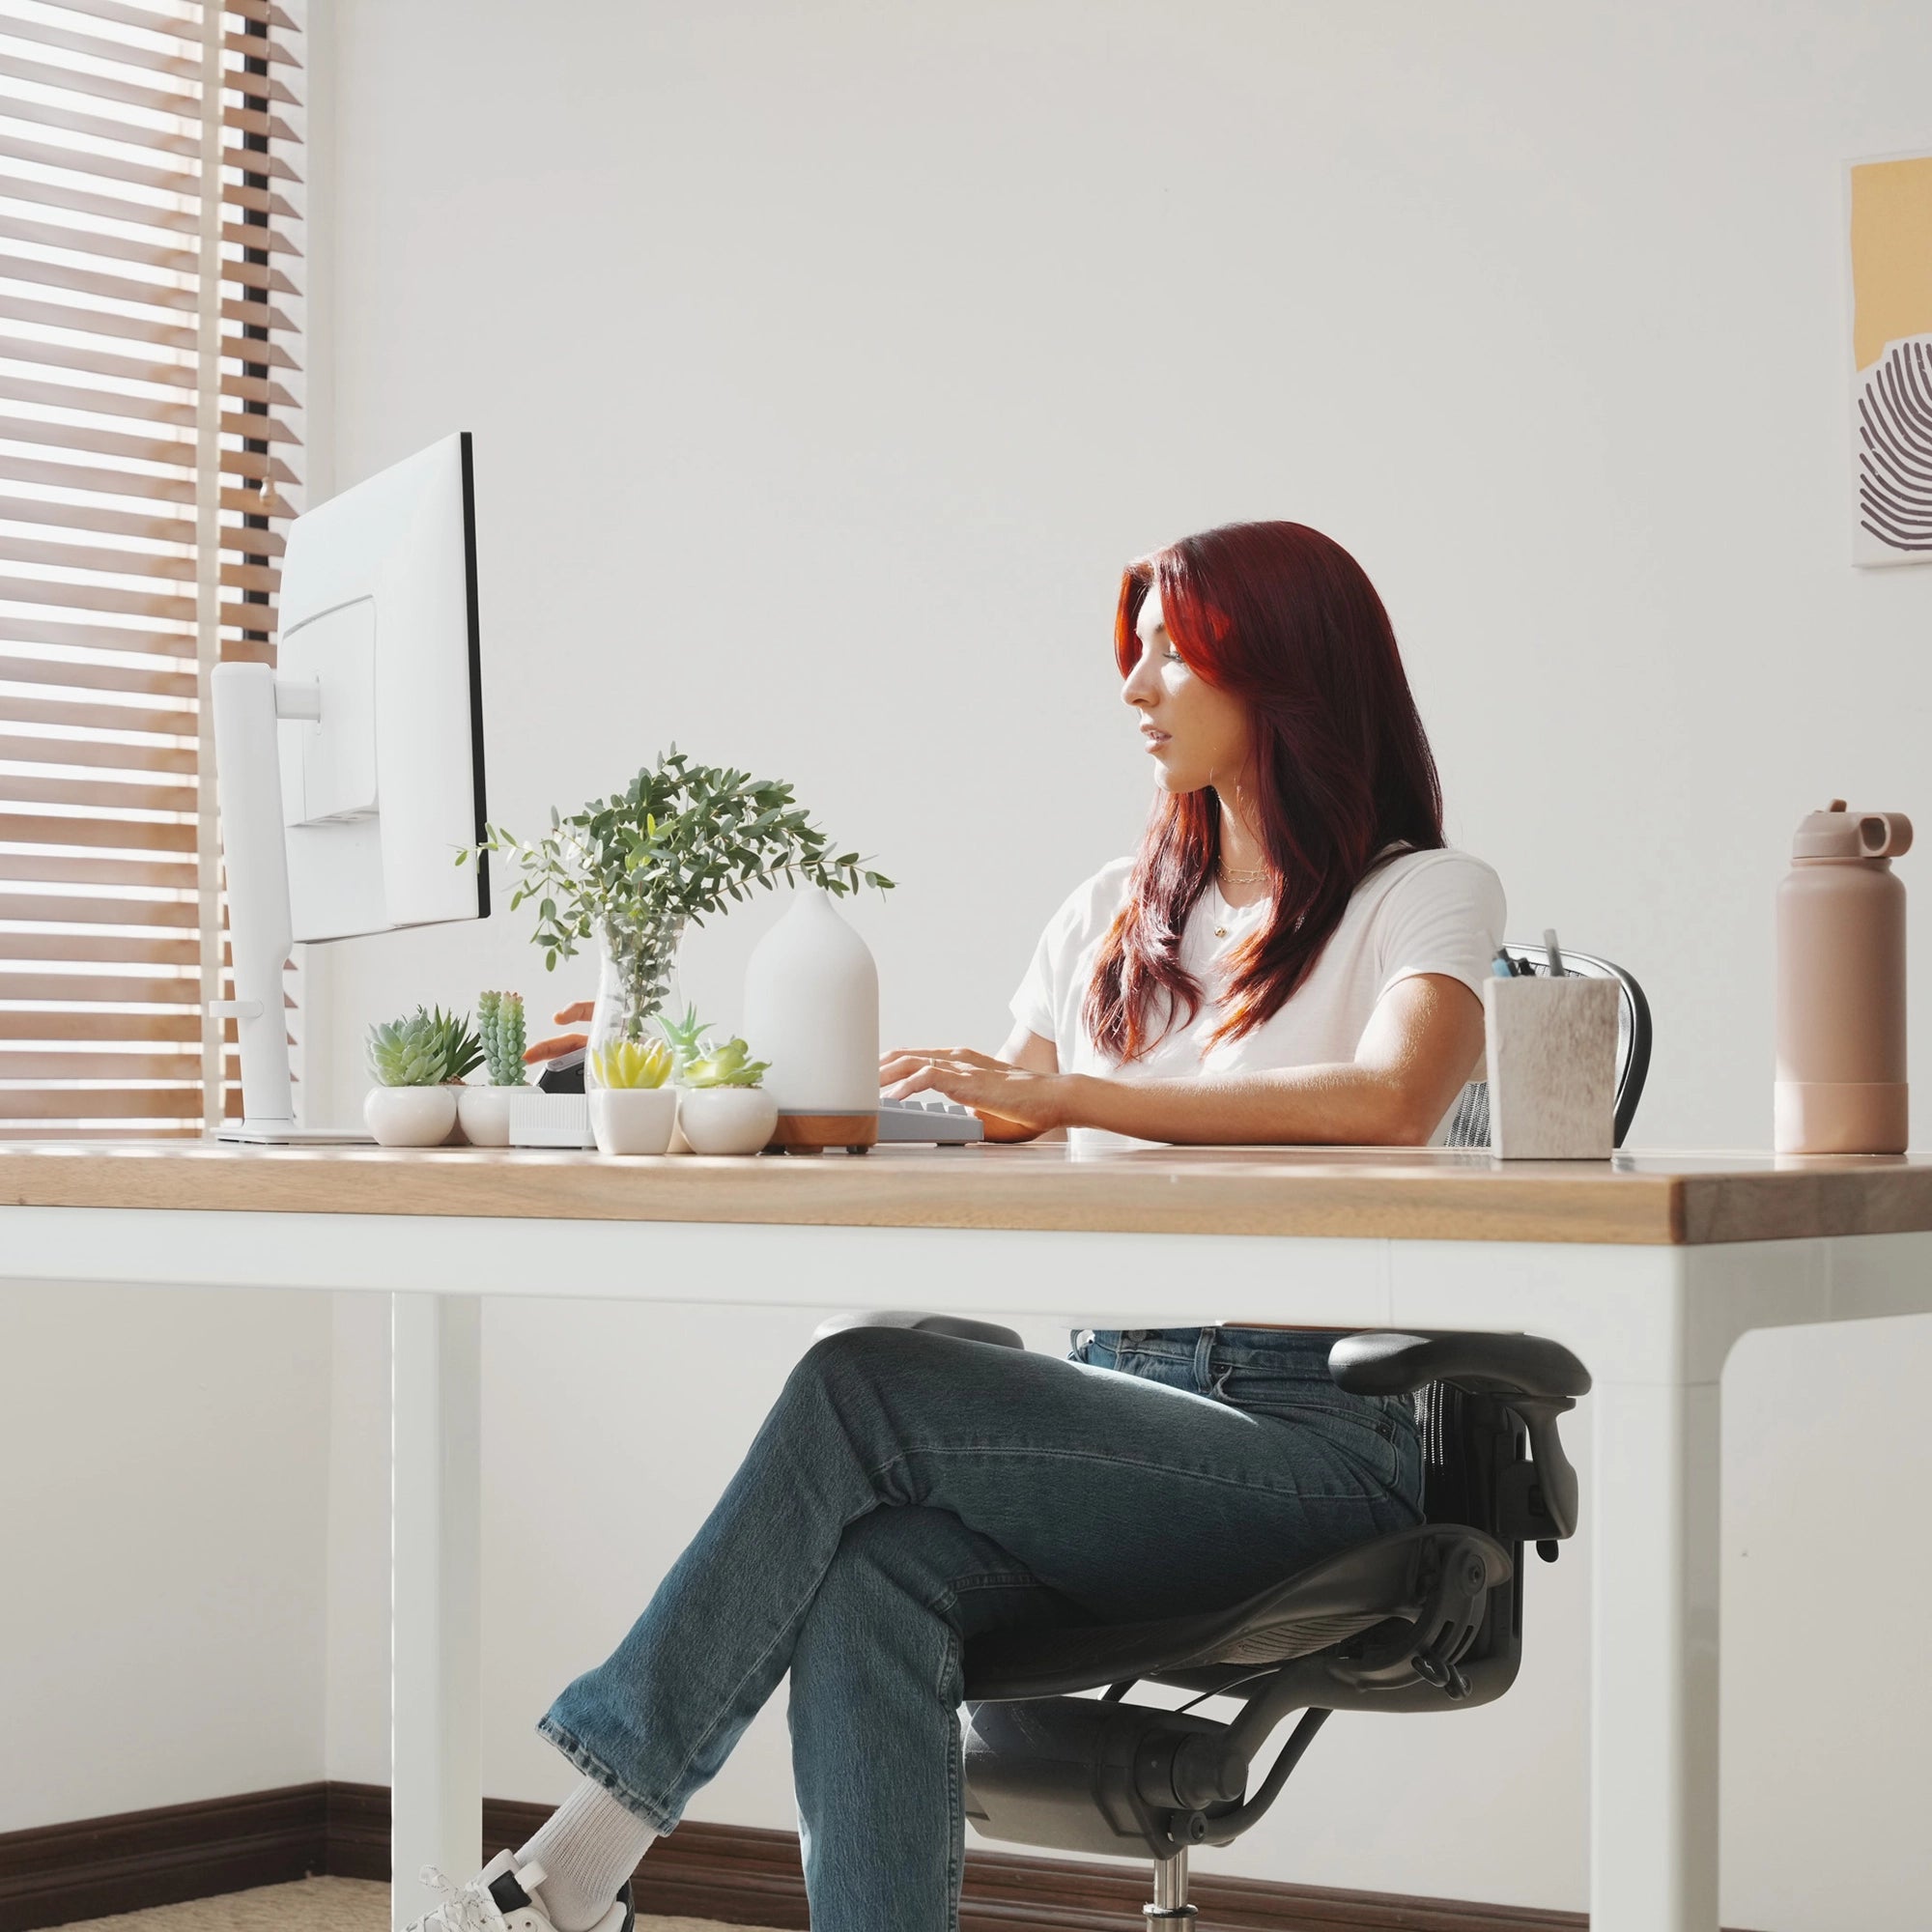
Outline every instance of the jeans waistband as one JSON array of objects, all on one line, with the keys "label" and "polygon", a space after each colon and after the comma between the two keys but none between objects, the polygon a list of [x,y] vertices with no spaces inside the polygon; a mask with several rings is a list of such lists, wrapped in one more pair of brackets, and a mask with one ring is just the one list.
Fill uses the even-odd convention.
[{"label": "jeans waistband", "polygon": [[1327,1357],[1335,1342],[1350,1331],[1259,1328],[1206,1324],[1182,1328],[1081,1329],[1072,1332],[1072,1343],[1076,1355],[1089,1341],[1111,1352],[1131,1352],[1179,1361],[1195,1358],[1205,1348],[1226,1356],[1240,1356],[1279,1363],[1285,1369],[1306,1362],[1321,1367],[1324,1375]]},{"label": "jeans waistband", "polygon": [[1332,1425],[1366,1425],[1387,1441],[1416,1443],[1416,1416],[1410,1399],[1357,1396],[1338,1388],[1328,1371],[1329,1348],[1342,1332],[1201,1326],[1172,1329],[1079,1330],[1073,1333],[1072,1360],[1195,1393],[1263,1415],[1327,1418]]}]

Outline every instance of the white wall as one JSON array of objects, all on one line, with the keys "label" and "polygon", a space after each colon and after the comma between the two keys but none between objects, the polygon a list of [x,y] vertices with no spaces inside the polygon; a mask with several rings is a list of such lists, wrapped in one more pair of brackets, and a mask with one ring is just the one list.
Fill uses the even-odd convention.
[{"label": "white wall", "polygon": [[[1922,143],[1932,19],[1875,5],[1323,6],[1094,4],[608,6],[547,37],[520,6],[337,0],[332,330],[336,475],[345,484],[457,425],[476,431],[492,813],[515,827],[614,784],[667,743],[790,777],[826,822],[905,883],[853,913],[880,957],[889,1037],[993,1042],[1037,928],[1074,880],[1133,841],[1147,781],[1110,679],[1107,623],[1121,561],[1175,534],[1236,516],[1297,516],[1353,547],[1387,597],[1440,758],[1452,835],[1501,868],[1520,932],[1548,924],[1632,963],[1653,995],[1660,1045],[1639,1131],[1647,1145],[1762,1145],[1769,1133],[1770,900],[1797,816],[1834,792],[1920,810],[1932,574],[1849,569],[1841,175],[1846,158]],[[1793,1645],[1823,1638],[1830,1578],[1859,1577],[1873,1600],[1860,1650],[1909,1653],[1928,1561],[1908,1536],[1928,1467],[1914,1413],[1932,1354],[1922,1324],[1847,1336],[1757,1338],[1739,1355],[1728,1412],[1725,1921],[1792,1929],[1918,1922],[1902,1838],[1932,1697],[1907,1674],[1879,1699],[1793,1694]],[[556,1685],[613,1641],[726,1473],[808,1324],[735,1314],[491,1308],[491,1538],[538,1536],[544,1589],[492,1601],[489,1787],[550,1796],[568,1782],[527,1727]],[[1337,1724],[1278,1817],[1217,1864],[1284,1878],[1575,1907],[1584,1899],[1586,1547],[1534,1578],[1529,1663],[1511,1700],[1447,1725]],[[545,981],[517,920],[342,949],[334,960],[337,1107],[354,1105],[359,1030],[404,1004],[511,982],[539,1002],[584,987],[582,973]],[[771,1714],[698,1814],[787,1823],[783,1735]],[[763,907],[691,939],[685,988],[728,1019]]]},{"label": "white wall", "polygon": [[0,1634],[0,1832],[307,1781],[322,1776],[330,1313],[328,1296],[215,1291],[154,1293],[67,1285],[1,1289],[0,1516],[5,1547]]},{"label": "white wall", "polygon": [[[1769,903],[1798,815],[1835,791],[1911,805],[1932,667],[1921,648],[1932,573],[1848,568],[1841,162],[1922,137],[1926,20],[1876,5],[1269,6],[807,4],[590,9],[596,32],[539,32],[522,6],[337,0],[335,470],[345,484],[459,424],[476,430],[492,810],[515,827],[616,782],[667,742],[791,777],[826,822],[905,881],[858,914],[881,957],[890,1035],[992,1037],[1040,923],[1083,870],[1132,842],[1148,780],[1106,654],[1120,561],[1178,532],[1236,515],[1302,516],[1353,547],[1387,595],[1441,760],[1453,834],[1501,868],[1520,930],[1551,924],[1631,961],[1651,988],[1662,1030],[1644,1135],[1669,1144],[1757,1145],[1769,1131]],[[359,1025],[420,994],[467,997],[491,974],[549,993],[517,920],[344,951],[337,1061],[353,1099]],[[729,1013],[754,914],[693,942],[690,979]]]},{"label": "white wall", "polygon": [[[1353,547],[1388,598],[1443,769],[1452,835],[1503,871],[1519,932],[1548,924],[1630,962],[1652,992],[1661,1037],[1638,1137],[1649,1146],[1761,1145],[1769,1121],[1770,898],[1796,817],[1833,793],[1920,810],[1932,573],[1848,568],[1840,168],[1847,157],[1923,144],[1932,17],[1872,4],[1285,5],[1069,0],[950,9],[872,4],[580,8],[565,30],[503,0],[337,0],[317,18],[338,60],[312,77],[314,167],[334,256],[314,268],[322,469],[346,484],[457,426],[476,431],[492,814],[517,827],[615,783],[666,743],[790,777],[825,822],[905,882],[854,913],[880,958],[889,1036],[991,1041],[1038,925],[1076,878],[1133,840],[1147,779],[1114,696],[1105,633],[1119,563],[1176,533],[1239,515],[1302,517]],[[1850,1578],[1866,1594],[1857,1654],[1911,1659],[1932,1571],[1914,1525],[1929,1468],[1916,1416],[1932,1354],[1922,1324],[1752,1340],[1727,1382],[1725,1921],[1794,1932],[1920,1923],[1909,1841],[1932,1693],[1906,1666],[1883,1691],[1794,1691]],[[721,1483],[810,1325],[803,1318],[495,1305],[489,1317],[489,1790],[541,1799],[569,1781],[527,1730],[554,1688],[612,1642]],[[1450,1722],[1335,1724],[1274,1819],[1215,1867],[1321,1883],[1572,1907],[1584,1903],[1586,1543],[1533,1579],[1529,1662],[1510,1700]],[[381,1310],[337,1310],[329,1514],[327,1771],[384,1776]],[[336,1110],[354,1112],[361,1029],[417,999],[469,1000],[484,983],[563,995],[507,920],[336,949],[327,965]],[[782,1726],[772,1713],[696,1814],[788,1823]],[[762,906],[689,942],[685,987],[728,1021]]]}]

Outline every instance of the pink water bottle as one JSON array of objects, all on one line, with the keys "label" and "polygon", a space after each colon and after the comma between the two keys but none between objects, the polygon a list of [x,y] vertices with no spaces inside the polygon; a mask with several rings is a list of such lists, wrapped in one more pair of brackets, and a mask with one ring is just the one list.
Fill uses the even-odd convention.
[{"label": "pink water bottle", "polygon": [[1776,1065],[1775,1094],[1775,1148],[1781,1153],[1903,1153],[1909,1140],[1905,893],[1889,863],[1912,845],[1912,824],[1901,812],[1848,811],[1844,800],[1833,800],[1827,810],[1809,813],[1797,829],[1791,868],[1776,896]]}]

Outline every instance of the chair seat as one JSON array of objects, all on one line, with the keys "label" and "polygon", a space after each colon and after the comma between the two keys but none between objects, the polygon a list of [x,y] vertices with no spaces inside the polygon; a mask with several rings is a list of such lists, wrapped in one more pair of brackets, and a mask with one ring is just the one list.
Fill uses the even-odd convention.
[{"label": "chair seat", "polygon": [[1067,1694],[1098,1686],[1216,1666],[1274,1664],[1321,1651],[1388,1620],[1417,1617],[1424,1606],[1438,1551],[1475,1540],[1490,1570],[1486,1587],[1495,1587],[1511,1577],[1510,1557],[1498,1543],[1466,1528],[1423,1523],[1317,1562],[1241,1604],[1206,1613],[1147,1623],[996,1631],[970,1642],[964,1659],[967,1701],[1003,1701]]}]

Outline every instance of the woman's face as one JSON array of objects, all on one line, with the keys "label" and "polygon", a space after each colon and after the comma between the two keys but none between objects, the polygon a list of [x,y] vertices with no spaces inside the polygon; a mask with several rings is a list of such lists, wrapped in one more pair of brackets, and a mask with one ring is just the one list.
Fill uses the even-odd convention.
[{"label": "woman's face", "polygon": [[1210,786],[1230,792],[1246,770],[1251,743],[1246,710],[1240,701],[1201,678],[1182,661],[1166,629],[1157,586],[1151,588],[1136,620],[1142,652],[1123,685],[1122,699],[1139,712],[1142,735],[1155,765],[1157,784],[1171,793],[1189,793]]}]

